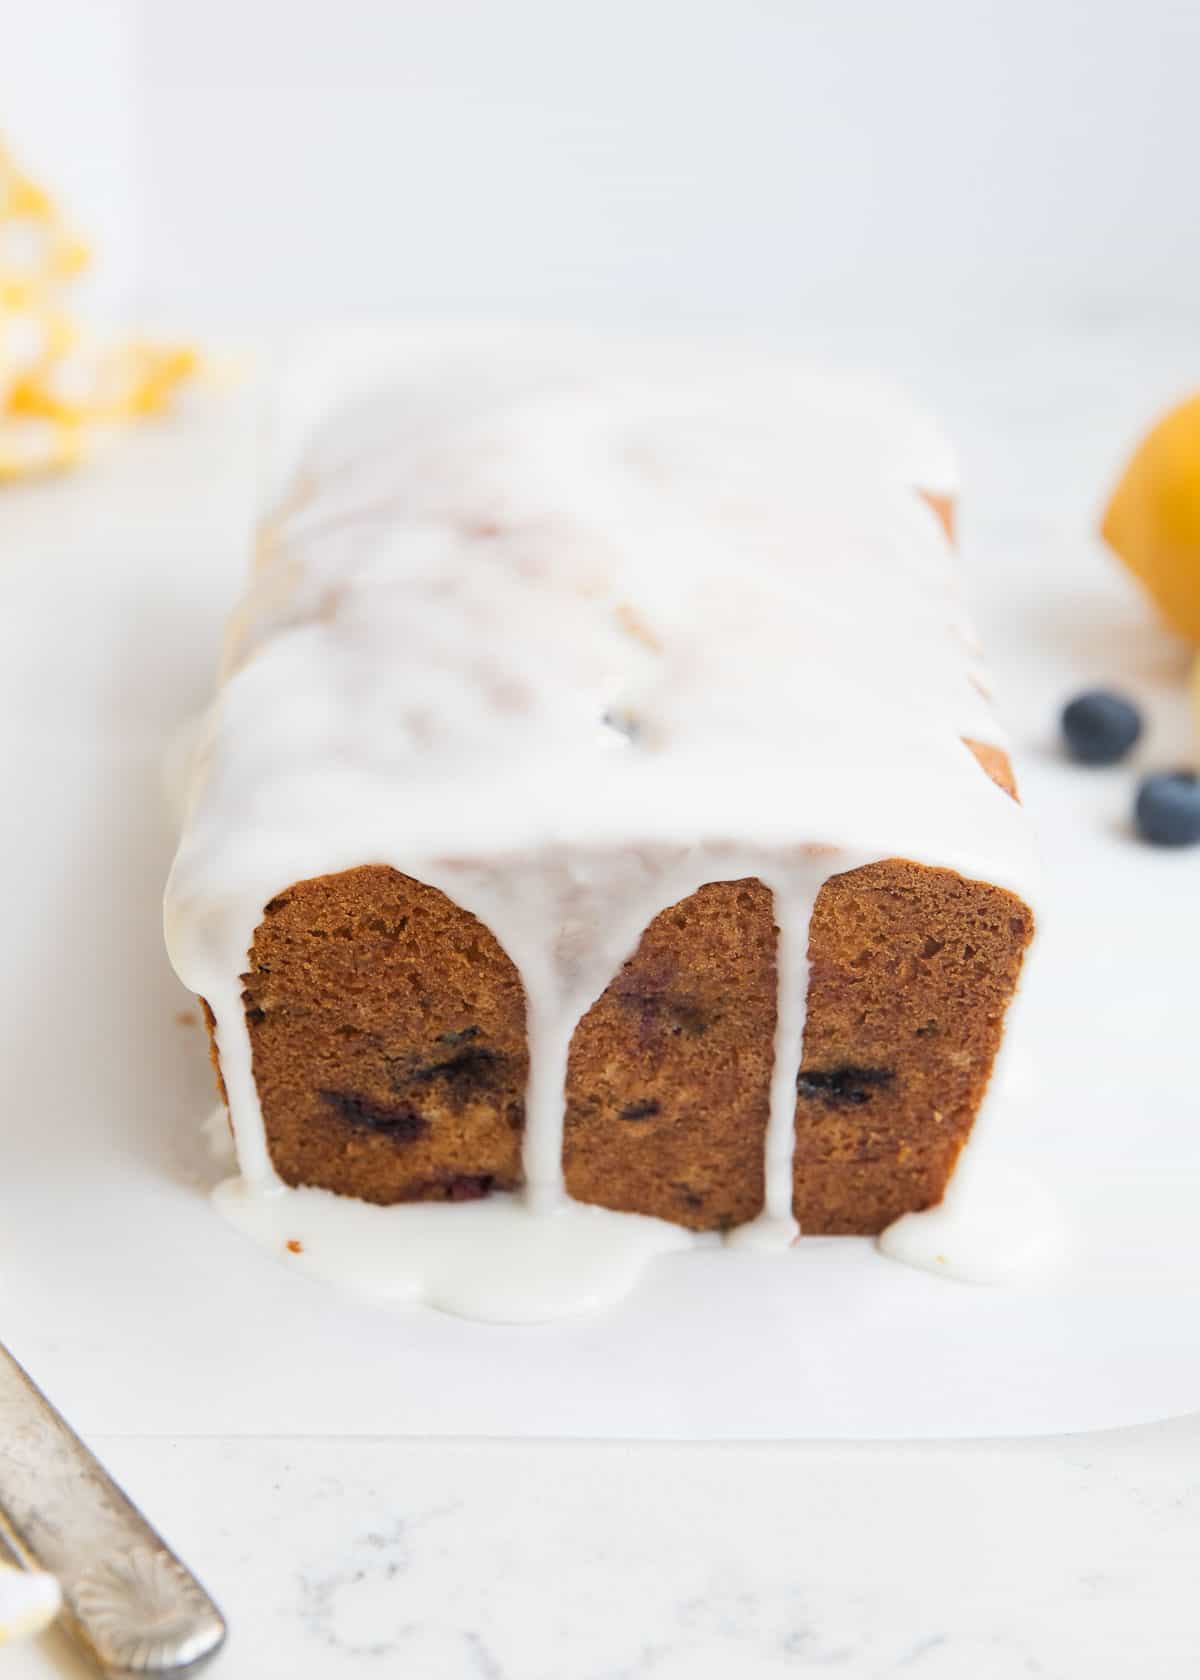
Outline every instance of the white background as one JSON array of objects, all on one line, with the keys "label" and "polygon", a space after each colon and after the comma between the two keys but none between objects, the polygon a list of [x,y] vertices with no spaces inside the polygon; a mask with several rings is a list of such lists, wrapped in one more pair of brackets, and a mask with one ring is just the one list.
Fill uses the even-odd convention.
[{"label": "white background", "polygon": [[0,0],[0,126],[67,189],[87,222],[100,229],[114,277],[167,318],[256,322],[459,309],[719,325],[780,333],[831,314],[925,323],[934,334],[966,319],[1121,319],[1145,309],[1193,317],[1200,306],[1200,226],[1193,181],[1200,144],[1200,8],[1184,0],[438,0]]}]

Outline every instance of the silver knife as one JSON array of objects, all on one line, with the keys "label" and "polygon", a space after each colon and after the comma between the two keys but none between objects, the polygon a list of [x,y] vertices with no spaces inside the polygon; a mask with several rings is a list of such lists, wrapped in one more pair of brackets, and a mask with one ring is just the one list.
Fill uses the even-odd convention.
[{"label": "silver knife", "polygon": [[210,1597],[104,1470],[5,1347],[0,1343],[0,1540],[20,1565],[48,1570],[58,1578],[64,1596],[60,1622],[91,1657],[102,1675],[110,1677],[178,1676],[193,1671],[221,1648],[227,1625]]}]

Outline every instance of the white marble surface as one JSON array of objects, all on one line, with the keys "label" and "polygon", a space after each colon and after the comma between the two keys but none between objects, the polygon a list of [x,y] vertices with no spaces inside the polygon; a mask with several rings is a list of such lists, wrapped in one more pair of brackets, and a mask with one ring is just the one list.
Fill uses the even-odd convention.
[{"label": "white marble surface", "polygon": [[[79,1345],[38,1306],[39,1375],[75,1371],[65,1403],[113,1470],[198,1571],[230,1615],[231,1643],[212,1673],[233,1680],[330,1680],[376,1673],[435,1680],[673,1680],[831,1671],[864,1679],[900,1672],[946,1680],[1190,1675],[1197,1659],[1196,1556],[1200,1541],[1200,1418],[1101,1434],[1024,1441],[683,1445],[452,1441],[229,1433],[228,1405],[209,1436],[193,1405],[176,1429],[121,1433],[113,1395],[142,1388],[138,1369],[105,1357],[104,1313],[128,1321],[137,1301],[102,1302]],[[846,332],[839,342],[913,380],[965,443],[973,587],[998,668],[1002,700],[1023,745],[1031,807],[1068,809],[1078,785],[1079,834],[1057,822],[1048,865],[1063,889],[1049,931],[1066,994],[1075,950],[1111,977],[1104,1011],[1061,1010],[1059,1090],[1102,1076],[1107,1046],[1133,1031],[1144,1044],[1117,1164],[1177,1164],[1179,1136],[1192,1136],[1198,1098],[1177,1057],[1156,1054],[1161,998],[1189,982],[1199,901],[1192,858],[1152,859],[1130,847],[1123,829],[1128,780],[1117,772],[1066,786],[1052,760],[1049,721],[1065,684],[1124,679],[1139,692],[1159,691],[1183,670],[1181,651],[1157,630],[1090,534],[1096,500],[1124,445],[1158,404],[1200,380],[1200,335],[1183,325],[1108,324],[957,340],[912,334]],[[131,756],[148,749],[170,659],[154,628],[188,612],[199,643],[212,646],[220,617],[202,580],[206,545],[222,518],[215,508],[165,554],[162,586],[131,602],[126,649],[94,648],[98,695],[128,729]],[[124,506],[71,489],[58,532],[38,513],[22,528],[41,532],[38,564],[52,567],[90,544],[101,567],[128,538],[130,483],[139,482],[144,530],[171,541],[170,433],[161,433],[111,469]],[[92,1069],[89,1100],[112,1105],[128,1076],[105,1049],[107,1024],[134,1008],[162,1013],[168,1002],[132,974],[124,997],[104,956],[104,907],[79,904],[94,942],[74,955],[97,1003],[79,1029]],[[51,943],[8,964],[19,1034],[66,995],[60,954]],[[148,941],[165,840],[132,808],[105,837],[146,867]],[[1072,880],[1073,858],[1090,845],[1114,848],[1122,898],[1101,917]],[[117,1127],[103,1173],[180,1177],[178,1139],[155,1151]],[[0,1653],[1,1680],[81,1674],[58,1638]],[[1093,1114],[1083,1102],[1029,1145],[1060,1165],[1088,1143]],[[47,919],[61,913],[63,847],[47,846],[26,886]],[[21,1255],[0,1230],[0,1264],[10,1333],[22,1322]],[[72,720],[50,662],[37,698],[42,728],[61,728],[65,758]],[[1045,677],[1013,685],[1004,648],[1025,636],[1047,650]],[[210,1347],[215,1392],[235,1388],[243,1354],[229,1337]],[[1183,708],[1158,710],[1149,752],[1174,755],[1182,741]],[[1147,924],[1145,964],[1131,967],[1125,937],[1135,922]],[[84,590],[59,606],[65,624],[94,610]],[[1044,578],[1044,611],[1027,613],[1030,572]],[[203,1088],[203,1069],[180,1095],[184,1109]],[[0,501],[0,548],[16,516]],[[158,1362],[146,1355],[146,1381],[165,1384]],[[171,1063],[178,1053],[156,1041],[147,1053]]]},{"label": "white marble surface", "polygon": [[[222,1603],[233,1630],[213,1680],[350,1680],[377,1675],[439,1680],[778,1680],[800,1674],[935,1680],[1124,1680],[1132,1673],[1168,1680],[1196,1672],[1196,1559],[1200,1522],[1200,1419],[1108,1434],[1016,1444],[734,1447],[213,1439],[96,1442],[115,1472],[156,1516]],[[0,1655],[3,1680],[84,1676],[57,1635]]]}]

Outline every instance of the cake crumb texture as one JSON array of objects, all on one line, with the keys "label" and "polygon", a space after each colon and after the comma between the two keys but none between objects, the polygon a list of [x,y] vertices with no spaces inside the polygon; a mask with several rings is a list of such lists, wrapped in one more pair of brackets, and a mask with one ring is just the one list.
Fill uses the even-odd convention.
[{"label": "cake crumb texture", "polygon": [[[375,1203],[466,1199],[520,1186],[526,1054],[524,996],[516,970],[486,926],[435,889],[380,864],[297,883],[271,901],[255,934],[243,997],[267,1139],[276,1170],[288,1185],[315,1185]],[[797,1097],[793,1212],[809,1233],[871,1233],[940,1199],[986,1086],[1033,919],[1023,902],[1001,888],[900,859],[832,876],[818,897],[810,929],[808,1014]],[[569,1059],[563,1157],[566,1190],[580,1201],[664,1218],[696,1230],[726,1230],[755,1217],[764,1202],[763,1160],[775,1022],[775,930],[769,889],[750,879],[710,883],[653,919],[635,951],[576,1028]]]},{"label": "cake crumb texture", "polygon": [[318,1185],[371,1202],[464,1199],[519,1185],[523,1098],[528,1066],[523,993],[516,972],[487,928],[439,892],[384,866],[369,866],[300,883],[272,900],[255,935],[243,997],[253,1050],[253,1067],[274,1165],[288,1185]]}]

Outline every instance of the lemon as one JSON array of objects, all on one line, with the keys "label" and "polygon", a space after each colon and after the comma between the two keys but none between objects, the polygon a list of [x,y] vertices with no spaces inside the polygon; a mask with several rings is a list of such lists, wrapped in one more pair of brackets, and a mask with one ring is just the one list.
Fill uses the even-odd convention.
[{"label": "lemon", "polygon": [[88,251],[65,223],[50,195],[21,171],[0,144],[0,483],[75,465],[99,429],[159,413],[168,406],[177,389],[197,374],[198,358],[189,346],[136,341],[109,344],[89,333],[75,320],[69,299],[70,286],[88,262]]},{"label": "lemon", "polygon": [[0,485],[10,480],[50,473],[75,465],[80,458],[81,446],[78,426],[45,418],[12,416],[0,411]]},{"label": "lemon", "polygon": [[1146,589],[1171,627],[1200,645],[1200,393],[1167,413],[1148,433],[1125,468],[1103,516],[1101,531],[1106,541]]}]

